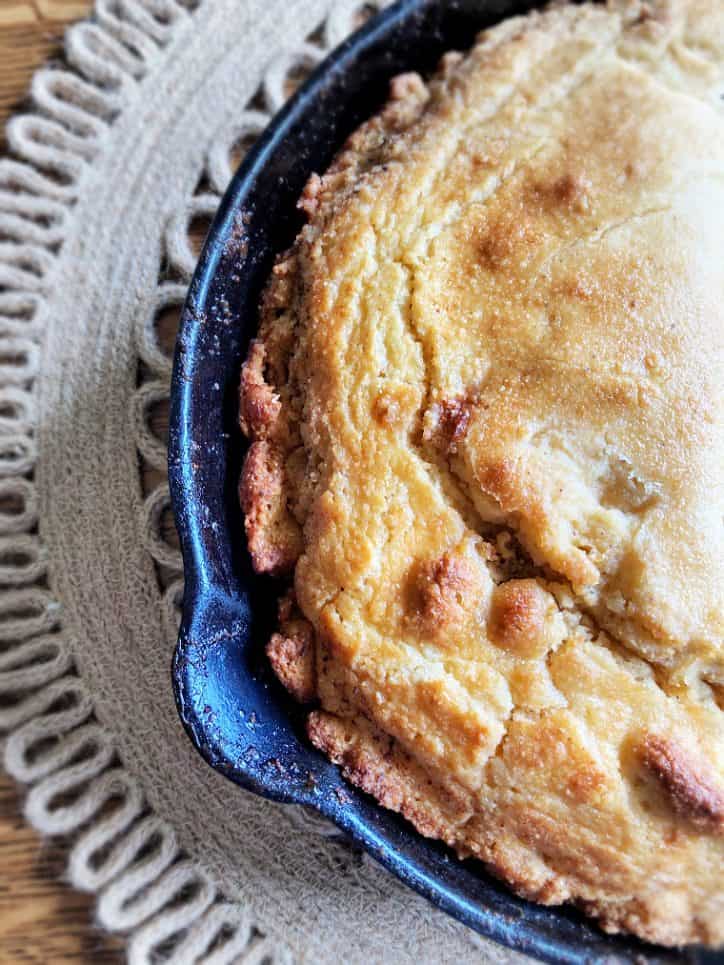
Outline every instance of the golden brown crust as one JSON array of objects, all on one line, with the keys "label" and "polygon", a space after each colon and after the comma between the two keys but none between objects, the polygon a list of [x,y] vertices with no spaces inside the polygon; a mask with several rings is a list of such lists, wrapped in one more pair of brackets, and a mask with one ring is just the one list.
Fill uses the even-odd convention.
[{"label": "golden brown crust", "polygon": [[244,513],[247,544],[256,572],[282,576],[294,567],[302,549],[301,531],[289,512],[286,501],[285,472],[281,452],[271,443],[263,439],[252,443],[245,458],[239,489],[241,506]]},{"label": "golden brown crust", "polygon": [[273,634],[266,647],[267,656],[277,677],[294,698],[301,703],[308,703],[317,696],[317,688],[315,662],[315,644],[313,626],[301,615],[292,591],[280,599],[278,617],[279,631]]},{"label": "golden brown crust", "polygon": [[473,401],[469,395],[460,395],[455,397],[442,399],[432,406],[423,431],[423,441],[432,443],[438,448],[442,449],[448,454],[456,452],[458,444],[464,437],[471,419]]},{"label": "golden brown crust", "polygon": [[489,618],[489,631],[491,639],[498,645],[524,658],[540,657],[562,642],[565,632],[554,597],[533,579],[512,579],[496,587],[492,599]]},{"label": "golden brown crust", "polygon": [[264,343],[258,339],[254,339],[250,345],[247,357],[242,367],[240,389],[240,405],[239,420],[241,429],[247,437],[256,440],[272,436],[281,410],[281,400],[264,378],[265,350]]},{"label": "golden brown crust", "polygon": [[341,766],[344,777],[378,800],[383,806],[402,814],[426,837],[439,838],[454,846],[456,840],[454,826],[463,823],[472,813],[471,801],[463,793],[447,790],[434,783],[388,736],[374,728],[365,720],[345,720],[323,712],[315,711],[308,716],[307,733],[313,744]]},{"label": "golden brown crust", "polygon": [[686,748],[671,738],[649,733],[640,744],[639,752],[642,763],[657,779],[668,796],[675,811],[685,819],[707,831],[720,834],[724,833],[724,791],[707,765],[691,748]]},{"label": "golden brown crust", "polygon": [[312,632],[310,628],[289,634],[274,633],[267,644],[266,650],[267,656],[277,677],[293,697],[301,703],[307,703],[313,700],[316,695],[316,688],[314,674],[314,657]]},{"label": "golden brown crust", "polygon": [[471,614],[481,607],[489,590],[489,578],[481,558],[480,541],[472,540],[445,552],[436,560],[423,562],[417,570],[415,583],[418,598],[415,610],[426,630],[434,635],[445,635],[468,620]]},{"label": "golden brown crust", "polygon": [[664,944],[724,942],[724,858],[721,813],[724,761],[722,710],[724,611],[721,549],[724,351],[722,234],[724,139],[724,10],[718,0],[611,0],[607,9],[583,3],[515,19],[483,34],[469,55],[450,54],[427,86],[416,76],[396,80],[387,107],[354,133],[326,173],[311,177],[300,204],[310,221],[276,267],[262,303],[259,339],[242,377],[241,421],[252,440],[243,485],[254,565],[292,567],[300,614],[287,604],[269,653],[279,675],[303,699],[314,693],[322,708],[310,717],[310,737],[361,787],[464,855],[475,855],[525,897],[548,903],[577,902],[611,931],[626,930]]}]

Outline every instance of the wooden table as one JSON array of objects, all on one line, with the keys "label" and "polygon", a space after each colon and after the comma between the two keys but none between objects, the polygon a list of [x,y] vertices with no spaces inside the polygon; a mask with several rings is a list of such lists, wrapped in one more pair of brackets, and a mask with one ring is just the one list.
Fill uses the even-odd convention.
[{"label": "wooden table", "polygon": [[[11,781],[0,774],[0,963],[50,965],[58,963],[118,963],[123,961],[122,942],[102,933],[92,926],[93,901],[75,892],[61,881],[66,863],[66,845],[59,841],[43,841],[24,823],[21,815],[22,797]],[[0,151],[5,149],[4,124],[9,114],[22,108],[32,72],[45,60],[59,54],[62,35],[66,24],[87,15],[92,0],[0,0],[0,130]]]}]

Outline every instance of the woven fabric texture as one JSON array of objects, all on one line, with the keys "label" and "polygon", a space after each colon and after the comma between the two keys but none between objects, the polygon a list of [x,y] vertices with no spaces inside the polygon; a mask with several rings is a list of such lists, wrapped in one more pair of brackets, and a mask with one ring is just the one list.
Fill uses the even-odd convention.
[{"label": "woven fabric texture", "polygon": [[167,338],[195,267],[194,227],[213,215],[238,159],[305,73],[372,11],[369,4],[295,0],[98,0],[92,20],[73,26],[66,38],[66,63],[40,71],[33,80],[31,111],[8,124],[11,157],[0,160],[0,721],[6,769],[27,787],[26,816],[42,832],[73,837],[68,873],[74,887],[97,894],[97,921],[106,929],[127,934],[130,962],[510,962],[516,957],[461,927],[406,890],[316,816],[251,797],[215,774],[197,757],[178,723],[168,674],[183,589],[181,560],[169,521],[164,440],[155,433],[167,401],[171,364]]}]

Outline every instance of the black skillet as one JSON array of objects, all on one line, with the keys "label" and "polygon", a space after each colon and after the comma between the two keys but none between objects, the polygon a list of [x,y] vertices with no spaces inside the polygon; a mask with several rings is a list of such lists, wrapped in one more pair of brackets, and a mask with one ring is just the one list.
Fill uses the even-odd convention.
[{"label": "black skillet", "polygon": [[628,938],[608,936],[572,908],[546,909],[517,898],[474,862],[459,862],[443,845],[422,838],[403,820],[342,780],[339,771],[305,740],[301,712],[272,676],[263,656],[279,586],[252,573],[245,547],[236,486],[245,445],[236,425],[239,366],[256,327],[258,297],[276,253],[288,246],[301,226],[295,203],[310,172],[324,170],[347,135],[384,102],[390,77],[403,70],[431,71],[444,51],[470,47],[478,30],[535,4],[508,0],[402,0],[368,23],[327,58],[271,124],[234,176],[209,234],[188,295],[177,344],[173,378],[169,455],[171,496],[184,556],[186,584],[182,625],[173,664],[173,679],[180,717],[193,742],[209,764],[246,789],[275,800],[310,806],[326,815],[400,879],[460,921],[503,944],[550,962],[722,962],[722,956],[693,950],[671,953]]}]

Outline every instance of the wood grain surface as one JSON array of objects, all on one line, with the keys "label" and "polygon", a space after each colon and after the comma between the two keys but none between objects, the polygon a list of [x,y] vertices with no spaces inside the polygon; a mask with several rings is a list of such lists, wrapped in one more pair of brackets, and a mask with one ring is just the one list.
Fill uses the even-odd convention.
[{"label": "wood grain surface", "polygon": [[[75,892],[62,880],[66,864],[67,846],[64,841],[41,841],[22,819],[22,795],[9,779],[0,774],[0,964],[5,965],[72,963],[118,963],[123,961],[122,942],[103,933],[93,926],[93,901]],[[0,153],[5,147],[4,129],[7,116],[22,108],[32,73],[46,60],[60,55],[64,29],[68,23],[88,14],[91,0],[0,0]]]},{"label": "wood grain surface", "polygon": [[62,48],[62,36],[68,23],[87,15],[91,6],[91,0],[0,0],[0,132],[0,150],[5,147],[4,127],[8,115],[23,106],[33,71],[45,61],[58,56]]}]

